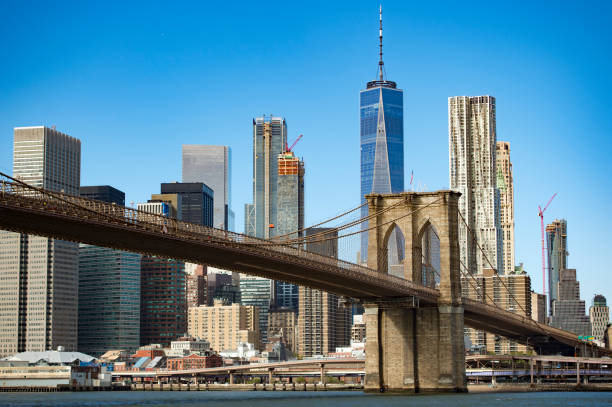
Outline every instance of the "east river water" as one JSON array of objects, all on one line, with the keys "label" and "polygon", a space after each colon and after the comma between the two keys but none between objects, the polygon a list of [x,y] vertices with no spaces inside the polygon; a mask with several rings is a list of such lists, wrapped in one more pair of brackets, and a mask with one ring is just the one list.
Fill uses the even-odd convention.
[{"label": "east river water", "polygon": [[35,406],[88,407],[107,406],[112,407],[141,406],[164,407],[168,406],[207,407],[329,407],[374,407],[378,406],[393,407],[397,406],[424,407],[533,407],[537,406],[554,407],[591,407],[612,406],[612,393],[574,392],[552,393],[548,392],[534,393],[501,393],[403,396],[365,394],[361,392],[189,392],[133,392],[21,393],[0,393],[0,406],[31,407]]}]

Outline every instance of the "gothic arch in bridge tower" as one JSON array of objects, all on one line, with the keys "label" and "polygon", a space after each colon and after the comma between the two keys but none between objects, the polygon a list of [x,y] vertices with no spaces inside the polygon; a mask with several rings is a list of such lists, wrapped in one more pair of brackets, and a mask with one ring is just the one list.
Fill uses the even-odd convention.
[{"label": "gothic arch in bridge tower", "polygon": [[458,201],[460,194],[452,191],[439,191],[428,193],[407,192],[398,194],[372,195],[365,196],[369,206],[368,267],[391,275],[388,263],[388,246],[395,230],[404,236],[404,251],[403,278],[416,284],[439,289],[437,302],[422,302],[415,298],[391,298],[373,299],[365,303],[366,340],[366,364],[365,391],[417,392],[430,391],[466,391],[464,364],[463,311],[461,299],[458,229]]},{"label": "gothic arch in bridge tower", "polygon": [[420,227],[417,240],[413,245],[413,253],[414,264],[412,269],[416,271],[413,275],[413,281],[418,282],[424,286],[432,288],[438,288],[440,281],[440,239],[436,228],[430,219],[426,219],[421,227]]},{"label": "gothic arch in bridge tower", "polygon": [[380,259],[382,263],[380,270],[388,274],[403,278],[405,274],[405,241],[404,234],[399,226],[393,221],[387,228],[385,233],[383,243],[380,248],[381,252]]}]

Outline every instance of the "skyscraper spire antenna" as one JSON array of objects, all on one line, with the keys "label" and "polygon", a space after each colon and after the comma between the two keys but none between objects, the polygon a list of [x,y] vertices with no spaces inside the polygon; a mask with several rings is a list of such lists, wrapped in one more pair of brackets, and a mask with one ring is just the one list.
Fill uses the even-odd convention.
[{"label": "skyscraper spire antenna", "polygon": [[383,37],[382,14],[382,4],[380,4],[379,13],[379,68],[379,81],[383,82],[383,71],[384,67],[383,56]]}]

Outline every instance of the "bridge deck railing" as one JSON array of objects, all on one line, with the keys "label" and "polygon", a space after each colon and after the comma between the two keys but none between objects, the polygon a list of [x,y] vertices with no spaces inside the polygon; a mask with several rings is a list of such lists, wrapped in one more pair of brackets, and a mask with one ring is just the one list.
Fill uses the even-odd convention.
[{"label": "bridge deck railing", "polygon": [[[4,199],[22,197],[20,204],[33,206],[32,203],[37,202],[37,208],[43,207],[45,211],[53,212],[65,215],[72,215],[99,222],[133,226],[147,231],[194,241],[238,248],[242,251],[270,257],[283,256],[284,260],[316,263],[323,267],[359,273],[372,281],[380,279],[381,274],[377,271],[364,266],[305,250],[303,245],[285,244],[281,241],[273,241],[184,221],[123,206],[42,189],[12,179],[0,181],[0,193]],[[384,284],[396,286],[399,290],[408,287],[426,298],[435,298],[439,295],[437,290],[415,284],[411,281],[386,274]]]}]

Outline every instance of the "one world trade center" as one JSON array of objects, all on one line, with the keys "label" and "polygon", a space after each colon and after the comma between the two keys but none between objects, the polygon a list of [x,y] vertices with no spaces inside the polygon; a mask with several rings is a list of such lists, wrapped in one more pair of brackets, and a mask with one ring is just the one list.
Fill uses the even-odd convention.
[{"label": "one world trade center", "polygon": [[[373,193],[398,193],[404,190],[403,117],[403,91],[397,88],[396,82],[386,80],[382,52],[382,8],[379,14],[380,25],[379,38],[379,59],[377,75],[377,79],[367,83],[366,89],[360,92],[360,128],[361,164],[361,204],[365,203],[365,195]],[[389,238],[388,249],[388,257],[389,273],[403,277],[404,241],[399,228],[395,228]],[[361,233],[361,262],[367,262],[368,233]],[[366,204],[361,210],[362,218],[368,216],[368,208]],[[362,229],[368,229],[368,222],[363,222]]]}]

